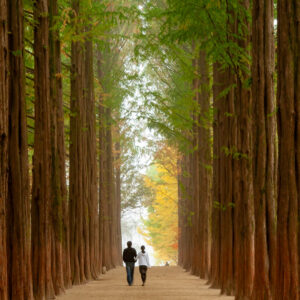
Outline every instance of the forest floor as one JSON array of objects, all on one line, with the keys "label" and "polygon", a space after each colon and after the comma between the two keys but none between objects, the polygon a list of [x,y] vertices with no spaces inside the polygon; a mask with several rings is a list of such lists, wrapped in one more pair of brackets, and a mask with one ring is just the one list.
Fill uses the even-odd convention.
[{"label": "forest floor", "polygon": [[89,282],[85,285],[75,286],[71,289],[66,291],[66,293],[58,298],[58,300],[69,300],[116,299],[133,300],[137,299],[142,300],[158,300],[162,299],[179,300],[191,300],[195,299],[200,300],[233,300],[235,297],[221,296],[219,290],[211,289],[206,285],[206,281],[190,274],[179,267],[153,267],[147,271],[147,281],[145,287],[141,286],[141,279],[137,266],[135,269],[135,278],[133,286],[128,286],[126,281],[125,268],[119,267],[108,272],[98,280]]}]

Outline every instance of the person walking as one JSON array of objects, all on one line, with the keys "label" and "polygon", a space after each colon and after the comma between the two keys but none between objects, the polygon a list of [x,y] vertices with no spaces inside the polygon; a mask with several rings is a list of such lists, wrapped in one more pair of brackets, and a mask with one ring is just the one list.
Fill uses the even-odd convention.
[{"label": "person walking", "polygon": [[139,265],[139,270],[141,275],[142,283],[143,281],[142,286],[144,286],[146,281],[146,275],[148,267],[151,268],[149,261],[149,257],[145,250],[145,246],[141,246],[141,252],[138,253],[137,258]]},{"label": "person walking", "polygon": [[123,254],[123,260],[126,266],[127,280],[129,286],[131,286],[133,282],[134,276],[134,271],[137,254],[136,250],[133,248],[132,247],[132,242],[128,240],[127,245],[128,247],[124,249]]}]

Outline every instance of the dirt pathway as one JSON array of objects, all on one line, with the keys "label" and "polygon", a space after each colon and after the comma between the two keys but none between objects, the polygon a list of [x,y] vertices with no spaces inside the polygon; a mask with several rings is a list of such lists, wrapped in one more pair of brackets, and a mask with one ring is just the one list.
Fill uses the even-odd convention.
[{"label": "dirt pathway", "polygon": [[214,289],[210,289],[205,285],[205,281],[189,274],[178,267],[153,267],[148,271],[146,287],[141,286],[141,282],[140,275],[137,268],[135,268],[135,281],[132,287],[127,285],[125,274],[125,268],[118,268],[110,271],[105,275],[101,276],[99,280],[90,282],[84,285],[74,287],[58,298],[58,300],[84,300],[105,299],[109,300],[116,299],[133,300],[137,299],[142,300],[158,300],[162,299],[177,300],[233,300],[234,297],[219,296],[219,291]]}]

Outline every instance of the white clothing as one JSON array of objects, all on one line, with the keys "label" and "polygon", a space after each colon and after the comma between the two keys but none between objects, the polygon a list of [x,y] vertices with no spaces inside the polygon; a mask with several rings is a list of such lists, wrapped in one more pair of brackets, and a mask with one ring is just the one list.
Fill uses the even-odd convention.
[{"label": "white clothing", "polygon": [[139,252],[137,256],[137,261],[138,259],[139,266],[146,266],[150,268],[151,267],[149,261],[149,257],[147,253]]}]

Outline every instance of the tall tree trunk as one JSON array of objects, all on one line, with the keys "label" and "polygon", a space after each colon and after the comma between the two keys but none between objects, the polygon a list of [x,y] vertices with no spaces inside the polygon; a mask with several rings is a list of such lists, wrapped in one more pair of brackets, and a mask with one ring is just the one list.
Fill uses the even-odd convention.
[{"label": "tall tree trunk", "polygon": [[60,192],[62,204],[62,247],[62,251],[64,284],[65,288],[70,288],[72,285],[71,264],[70,261],[70,233],[69,210],[68,195],[66,179],[66,164],[65,159],[66,159],[64,123],[63,98],[62,80],[61,59],[60,48],[61,50],[61,43],[58,37],[55,42],[56,62],[55,60],[56,68],[56,74],[54,74],[56,80],[57,98],[56,123],[57,121],[57,145],[58,165],[60,180]]},{"label": "tall tree trunk", "polygon": [[[110,179],[111,181],[110,172],[111,170],[109,154],[110,148],[109,141],[110,127],[108,118],[109,118],[108,110],[101,100],[100,105],[100,115],[102,115],[102,120],[100,123],[100,138],[102,138],[102,141],[100,145],[100,205],[100,210],[102,226],[102,250],[103,256],[102,260],[103,266],[105,266],[107,270],[111,269],[113,265],[113,261],[112,260],[113,256],[111,252],[112,248],[112,239],[111,234],[112,230],[111,225],[112,220],[111,211],[112,200],[111,197],[111,186]],[[102,186],[102,193],[101,191]]]},{"label": "tall tree trunk", "polygon": [[48,4],[48,0],[39,0],[34,3],[34,17],[36,24],[34,31],[35,76],[35,124],[34,147],[33,170],[33,186],[32,217],[32,252],[33,274],[33,282],[34,294],[36,299],[46,299],[54,297],[54,292],[51,273],[51,243],[52,225],[50,217],[51,201],[51,146],[50,123],[50,116],[51,108],[50,104],[49,57],[49,31]]},{"label": "tall tree trunk", "polygon": [[[237,134],[237,129],[234,102],[234,89],[232,88],[225,97],[219,100],[220,102],[220,118],[219,123],[220,133],[220,181],[219,185],[220,193],[219,205],[220,213],[220,283],[221,292],[228,295],[233,295],[235,289],[234,278],[234,220],[235,210],[232,209],[235,201],[235,180],[236,164],[233,157],[233,153],[235,149]],[[222,75],[223,82],[219,82],[223,88],[227,88],[234,85],[235,79],[231,69],[227,68]]]},{"label": "tall tree trunk", "polygon": [[181,266],[183,265],[183,245],[184,247],[183,240],[183,201],[182,182],[182,173],[181,169],[182,163],[182,157],[179,157],[177,161],[177,170],[178,194],[178,265]]},{"label": "tall tree trunk", "polygon": [[193,138],[193,147],[194,151],[192,155],[193,162],[191,166],[192,178],[193,201],[192,236],[192,273],[203,278],[208,278],[210,260],[209,249],[210,196],[210,179],[209,168],[211,163],[210,158],[210,134],[209,115],[210,101],[208,89],[209,88],[208,67],[205,53],[201,51],[196,56],[193,62],[195,72],[195,76],[193,84],[193,89],[195,94],[196,108],[194,114]]},{"label": "tall tree trunk", "polygon": [[113,162],[113,152],[112,129],[112,122],[111,109],[106,107],[106,118],[107,122],[106,131],[106,151],[107,159],[106,164],[107,162],[106,169],[106,183],[108,187],[107,201],[108,205],[108,209],[109,241],[109,262],[108,266],[111,268],[116,266],[117,254],[118,256],[116,245],[117,247],[116,236],[116,212],[115,187],[114,169]]},{"label": "tall tree trunk", "polygon": [[98,191],[97,160],[96,137],[95,103],[94,94],[94,83],[93,60],[93,45],[92,41],[88,40],[85,43],[85,62],[86,98],[86,109],[87,131],[87,167],[88,187],[87,185],[88,193],[89,229],[90,243],[89,247],[90,249],[90,268],[92,277],[96,279],[100,271],[99,268],[99,246],[98,217]]},{"label": "tall tree trunk", "polygon": [[[69,254],[68,256],[65,248],[63,252],[63,241],[66,237],[63,226],[63,212],[66,200],[66,188],[64,146],[64,124],[63,111],[62,88],[61,66],[60,49],[59,33],[54,27],[56,24],[55,19],[58,15],[57,1],[54,0],[49,3],[50,28],[52,28],[49,33],[49,55],[50,77],[50,92],[51,114],[51,143],[52,165],[52,174],[51,178],[52,182],[51,189],[51,199],[52,205],[51,210],[51,214],[53,226],[52,249],[53,253],[52,254],[53,259],[52,266],[52,274],[54,289],[56,294],[61,294],[64,290],[64,271],[69,272]],[[67,285],[71,285],[67,278]],[[70,273],[65,276],[70,277]]]},{"label": "tall tree trunk", "polygon": [[109,253],[108,244],[109,236],[108,215],[107,196],[108,190],[107,192],[106,178],[105,173],[106,175],[106,132],[105,125],[106,127],[105,114],[105,110],[103,102],[103,98],[101,97],[99,105],[99,117],[100,121],[99,128],[99,141],[100,139],[99,151],[100,155],[99,160],[99,229],[100,243],[99,245],[101,254],[100,261],[100,266],[107,267],[108,269],[108,259]]},{"label": "tall tree trunk", "polygon": [[6,207],[8,199],[8,134],[9,98],[9,89],[8,91],[9,84],[8,43],[8,19],[7,0],[0,0],[0,74],[0,300],[8,300],[8,274],[7,269],[8,265],[7,258],[7,243],[6,239],[7,229],[6,223],[7,211]]},{"label": "tall tree trunk", "polygon": [[300,75],[300,59],[299,55],[300,43],[300,4],[298,0],[283,0],[277,2],[278,14],[278,81],[277,98],[279,110],[278,123],[279,153],[278,191],[277,256],[275,299],[299,299],[299,195],[300,181],[299,183],[300,161]]},{"label": "tall tree trunk", "polygon": [[[191,198],[192,204],[191,213],[192,211],[191,220],[191,273],[197,276],[201,275],[200,274],[200,259],[201,261],[200,253],[201,243],[203,242],[200,238],[201,231],[200,224],[201,223],[200,218],[200,179],[199,173],[200,165],[200,152],[199,150],[200,144],[198,132],[199,132],[199,112],[200,108],[198,107],[199,103],[199,91],[200,87],[199,80],[199,67],[198,54],[194,53],[195,57],[193,60],[193,67],[195,75],[194,74],[192,90],[193,88],[194,97],[193,101],[195,102],[194,107],[194,111],[192,112],[193,124],[192,132],[191,136],[192,144],[192,151],[191,158],[192,162],[190,163],[191,169],[191,185],[187,189],[191,189],[192,193]],[[194,52],[197,52],[197,47],[195,47]]]},{"label": "tall tree trunk", "polygon": [[192,253],[193,249],[191,241],[192,241],[192,219],[193,215],[192,208],[192,201],[191,178],[191,168],[192,154],[183,154],[181,173],[182,179],[180,186],[181,191],[182,195],[181,205],[182,211],[182,222],[181,233],[180,235],[182,240],[181,245],[182,243],[182,266],[185,270],[189,271],[191,267]]},{"label": "tall tree trunk", "polygon": [[90,222],[89,218],[90,214],[89,208],[90,204],[89,194],[90,194],[89,180],[88,171],[88,162],[87,158],[88,152],[88,133],[87,116],[86,112],[88,103],[87,102],[87,82],[85,74],[86,70],[85,69],[86,64],[85,59],[86,49],[83,43],[84,60],[83,65],[83,86],[84,98],[82,104],[82,109],[81,113],[82,117],[82,126],[81,124],[82,137],[83,139],[81,144],[82,150],[82,155],[83,171],[78,175],[82,183],[83,195],[82,203],[83,207],[83,234],[84,242],[83,240],[84,250],[84,271],[86,280],[92,280],[91,268],[90,247]]},{"label": "tall tree trunk", "polygon": [[120,129],[118,126],[116,132],[116,137],[117,141],[115,144],[115,153],[116,151],[115,160],[115,171],[116,191],[115,193],[117,208],[116,220],[117,224],[117,240],[118,258],[116,263],[121,266],[122,264],[122,243],[121,222],[121,156],[120,135]]},{"label": "tall tree trunk", "polygon": [[[218,123],[215,128],[218,128],[218,147],[216,151],[218,167],[216,175],[218,181],[214,187],[215,198],[214,200],[215,210],[214,216],[218,218],[216,232],[219,236],[219,240],[215,240],[216,243],[220,242],[219,246],[220,256],[214,258],[218,260],[220,275],[215,274],[216,277],[214,281],[215,287],[220,283],[221,293],[229,295],[233,295],[235,290],[234,265],[234,223],[235,211],[233,208],[235,200],[235,195],[236,183],[235,179],[236,173],[236,163],[234,159],[234,151],[236,151],[237,135],[237,120],[235,108],[235,92],[234,87],[236,83],[236,79],[232,67],[227,66],[224,70],[220,71],[221,67],[216,62],[214,73],[214,89],[215,97],[214,101],[218,111]],[[233,30],[233,25],[230,20],[230,16],[228,16],[228,20],[226,25],[227,31]],[[227,13],[234,17],[230,5],[227,9]],[[220,93],[229,88],[228,93],[221,97]],[[232,43],[231,39],[228,34],[228,43]],[[218,215],[216,210],[220,210]],[[217,187],[219,191],[215,190]]]},{"label": "tall tree trunk", "polygon": [[[86,238],[84,229],[86,224],[84,224],[86,215],[85,208],[86,201],[85,180],[83,177],[86,175],[85,170],[86,165],[85,162],[86,158],[85,153],[85,120],[84,87],[84,45],[79,41],[73,41],[71,47],[71,105],[70,128],[70,189],[69,193],[70,217],[70,254],[72,277],[73,284],[79,284],[85,282],[86,278],[85,261],[85,244]],[[74,19],[73,24],[78,34],[80,28],[80,21],[79,17],[80,9],[80,0],[73,0]]]},{"label": "tall tree trunk", "polygon": [[9,230],[8,234],[9,270],[9,299],[33,299],[32,288],[31,253],[30,236],[30,209],[29,186],[27,137],[24,71],[24,64],[23,19],[23,1],[8,1],[8,10],[9,20],[8,24],[10,33],[9,38],[9,47],[10,53],[9,58],[10,66],[9,89],[9,185],[8,226]]},{"label": "tall tree trunk", "polygon": [[274,284],[276,238],[275,185],[275,149],[276,119],[274,97],[274,91],[273,74],[275,70],[274,58],[273,13],[273,0],[254,0],[253,5],[252,38],[253,42],[252,55],[253,59],[252,70],[252,90],[254,114],[253,125],[253,141],[254,145],[253,160],[254,189],[255,209],[255,272],[252,300],[272,299],[271,292],[271,288]]},{"label": "tall tree trunk", "polygon": [[198,136],[199,166],[199,209],[198,213],[199,225],[199,239],[200,243],[199,252],[200,257],[199,274],[201,278],[208,279],[210,270],[210,229],[211,207],[210,203],[211,201],[211,173],[210,169],[211,165],[211,137],[210,108],[209,78],[207,57],[205,52],[201,51],[198,58],[199,78],[198,105],[199,105],[198,128]]},{"label": "tall tree trunk", "polygon": [[[99,217],[100,243],[100,251],[102,252],[101,259],[101,266],[106,267],[107,270],[111,269],[114,263],[115,251],[112,254],[112,247],[114,240],[112,236],[113,231],[112,224],[112,211],[114,198],[114,188],[113,167],[111,127],[111,117],[109,108],[105,106],[103,94],[105,93],[103,85],[102,88],[103,90],[100,96],[99,107],[99,141],[100,139],[99,151],[100,155],[99,160],[99,209],[100,213]],[[97,63],[99,83],[103,84],[102,59],[100,51],[98,51],[97,55],[98,61]]]},{"label": "tall tree trunk", "polygon": [[225,81],[224,74],[225,73],[221,73],[219,64],[215,63],[213,67],[213,104],[214,112],[213,135],[213,174],[212,191],[213,195],[212,200],[212,235],[211,258],[211,267],[210,278],[209,282],[213,288],[220,288],[220,254],[221,250],[220,247],[221,243],[220,226],[221,211],[220,202],[221,197],[220,192],[220,186],[221,176],[220,178],[221,168],[220,160],[221,152],[221,143],[220,145],[221,135],[220,133],[221,129],[221,122],[222,108],[221,104],[222,98],[220,100],[219,95],[224,89],[223,85]]},{"label": "tall tree trunk", "polygon": [[179,224],[178,222],[179,228],[179,246],[178,253],[179,257],[178,261],[179,265],[183,267],[183,268],[187,268],[187,261],[190,259],[189,254],[189,250],[190,242],[188,233],[189,229],[188,218],[187,195],[187,155],[183,154],[181,158],[178,162],[178,170],[179,168],[178,175],[179,173],[178,180],[178,200]]},{"label": "tall tree trunk", "polygon": [[[235,184],[235,221],[234,225],[235,229],[235,259],[234,263],[235,267],[234,273],[235,273],[236,288],[235,293],[236,299],[249,299],[252,293],[254,272],[254,207],[253,188],[252,157],[253,153],[252,146],[252,130],[251,111],[252,105],[251,90],[244,85],[247,83],[248,76],[245,71],[239,70],[237,78],[237,86],[235,96],[235,104],[237,120],[237,138],[235,158],[236,172],[234,178]],[[247,31],[242,39],[239,40],[238,45],[246,52],[249,45],[249,36]],[[242,0],[240,4],[247,12],[250,7],[249,0]],[[249,27],[243,11],[239,19]]]}]

